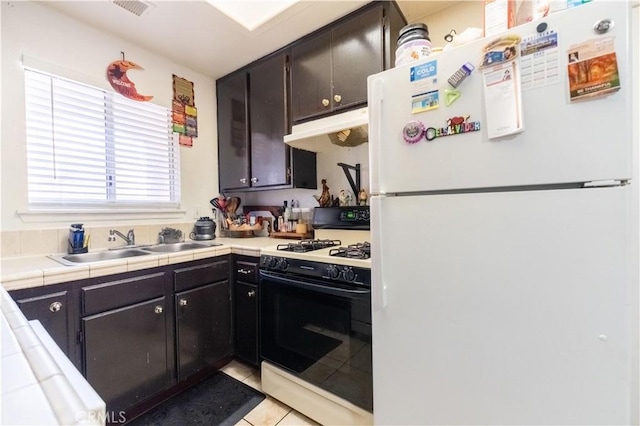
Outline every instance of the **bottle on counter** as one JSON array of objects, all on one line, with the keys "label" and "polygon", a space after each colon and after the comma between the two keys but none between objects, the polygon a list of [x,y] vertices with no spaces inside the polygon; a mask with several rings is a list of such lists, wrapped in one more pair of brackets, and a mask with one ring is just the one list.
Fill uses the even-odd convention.
[{"label": "bottle on counter", "polygon": [[284,208],[285,206],[284,213],[284,219],[283,217],[284,223],[282,231],[283,232],[289,232],[290,228],[289,228],[291,217],[291,206],[290,208],[287,202],[288,201],[284,201]]}]

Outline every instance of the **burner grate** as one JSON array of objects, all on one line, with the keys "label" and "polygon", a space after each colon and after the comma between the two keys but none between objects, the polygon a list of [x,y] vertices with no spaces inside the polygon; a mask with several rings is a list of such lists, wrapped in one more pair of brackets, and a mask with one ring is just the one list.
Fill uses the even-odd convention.
[{"label": "burner grate", "polygon": [[359,259],[370,259],[370,242],[363,242],[349,245],[346,247],[340,247],[330,250],[329,253],[330,256],[343,257]]},{"label": "burner grate", "polygon": [[295,242],[277,245],[277,250],[283,251],[298,252],[306,252],[323,249],[340,245],[342,244],[340,240],[321,240],[313,239],[315,240],[308,239]]}]

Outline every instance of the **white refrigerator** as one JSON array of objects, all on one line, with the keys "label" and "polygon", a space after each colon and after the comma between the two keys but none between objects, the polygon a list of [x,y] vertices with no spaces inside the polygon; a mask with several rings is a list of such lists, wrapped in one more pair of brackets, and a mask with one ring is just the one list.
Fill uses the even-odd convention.
[{"label": "white refrigerator", "polygon": [[[462,425],[627,424],[637,419],[637,306],[637,209],[632,203],[637,197],[632,151],[637,145],[637,109],[638,75],[631,62],[637,62],[638,48],[631,40],[631,5],[625,1],[596,1],[517,27],[505,34],[521,36],[520,47],[555,33],[555,45],[530,58],[520,55],[514,77],[521,90],[506,89],[506,96],[516,95],[515,107],[521,106],[521,131],[491,139],[488,134],[503,117],[491,115],[490,93],[479,67],[487,47],[496,37],[477,41],[415,63],[402,66],[368,77],[372,256],[374,420],[379,425],[458,424]],[[606,95],[570,101],[569,52],[587,43],[578,53],[586,55],[590,46],[611,43],[617,60],[620,89]],[[449,77],[468,61],[476,68],[458,87],[462,95],[447,107],[445,97]],[[439,91],[439,107],[421,112],[414,100],[425,88]],[[442,131],[453,117],[466,117],[466,132]],[[416,72],[434,69],[429,84],[415,83]],[[545,68],[538,81],[526,80],[531,65]]]}]

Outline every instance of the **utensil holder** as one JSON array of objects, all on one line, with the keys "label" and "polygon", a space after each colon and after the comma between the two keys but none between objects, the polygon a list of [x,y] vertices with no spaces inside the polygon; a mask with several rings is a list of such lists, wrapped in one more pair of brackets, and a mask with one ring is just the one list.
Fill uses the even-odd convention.
[{"label": "utensil holder", "polygon": [[88,251],[88,247],[84,247],[74,248],[72,245],[71,241],[68,240],[68,254],[78,254],[87,253]]},{"label": "utensil holder", "polygon": [[213,209],[213,213],[215,220],[217,224],[217,229],[221,230],[228,230],[229,226],[227,222],[225,217],[221,211],[217,209]]}]

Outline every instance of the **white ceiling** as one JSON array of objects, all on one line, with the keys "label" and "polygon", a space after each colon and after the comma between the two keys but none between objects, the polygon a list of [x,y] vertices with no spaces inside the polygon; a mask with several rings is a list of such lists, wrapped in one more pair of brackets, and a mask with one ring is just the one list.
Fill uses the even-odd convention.
[{"label": "white ceiling", "polygon": [[[140,17],[106,0],[92,1],[47,1],[43,3],[92,26],[126,39],[140,46],[211,77],[216,79],[257,59],[333,21],[366,4],[369,0],[303,0],[256,30],[250,32],[204,1],[198,0],[167,1],[157,0],[145,1],[150,6]],[[457,1],[426,0],[409,0],[398,2],[408,21],[414,22],[424,16],[449,6]]]}]

